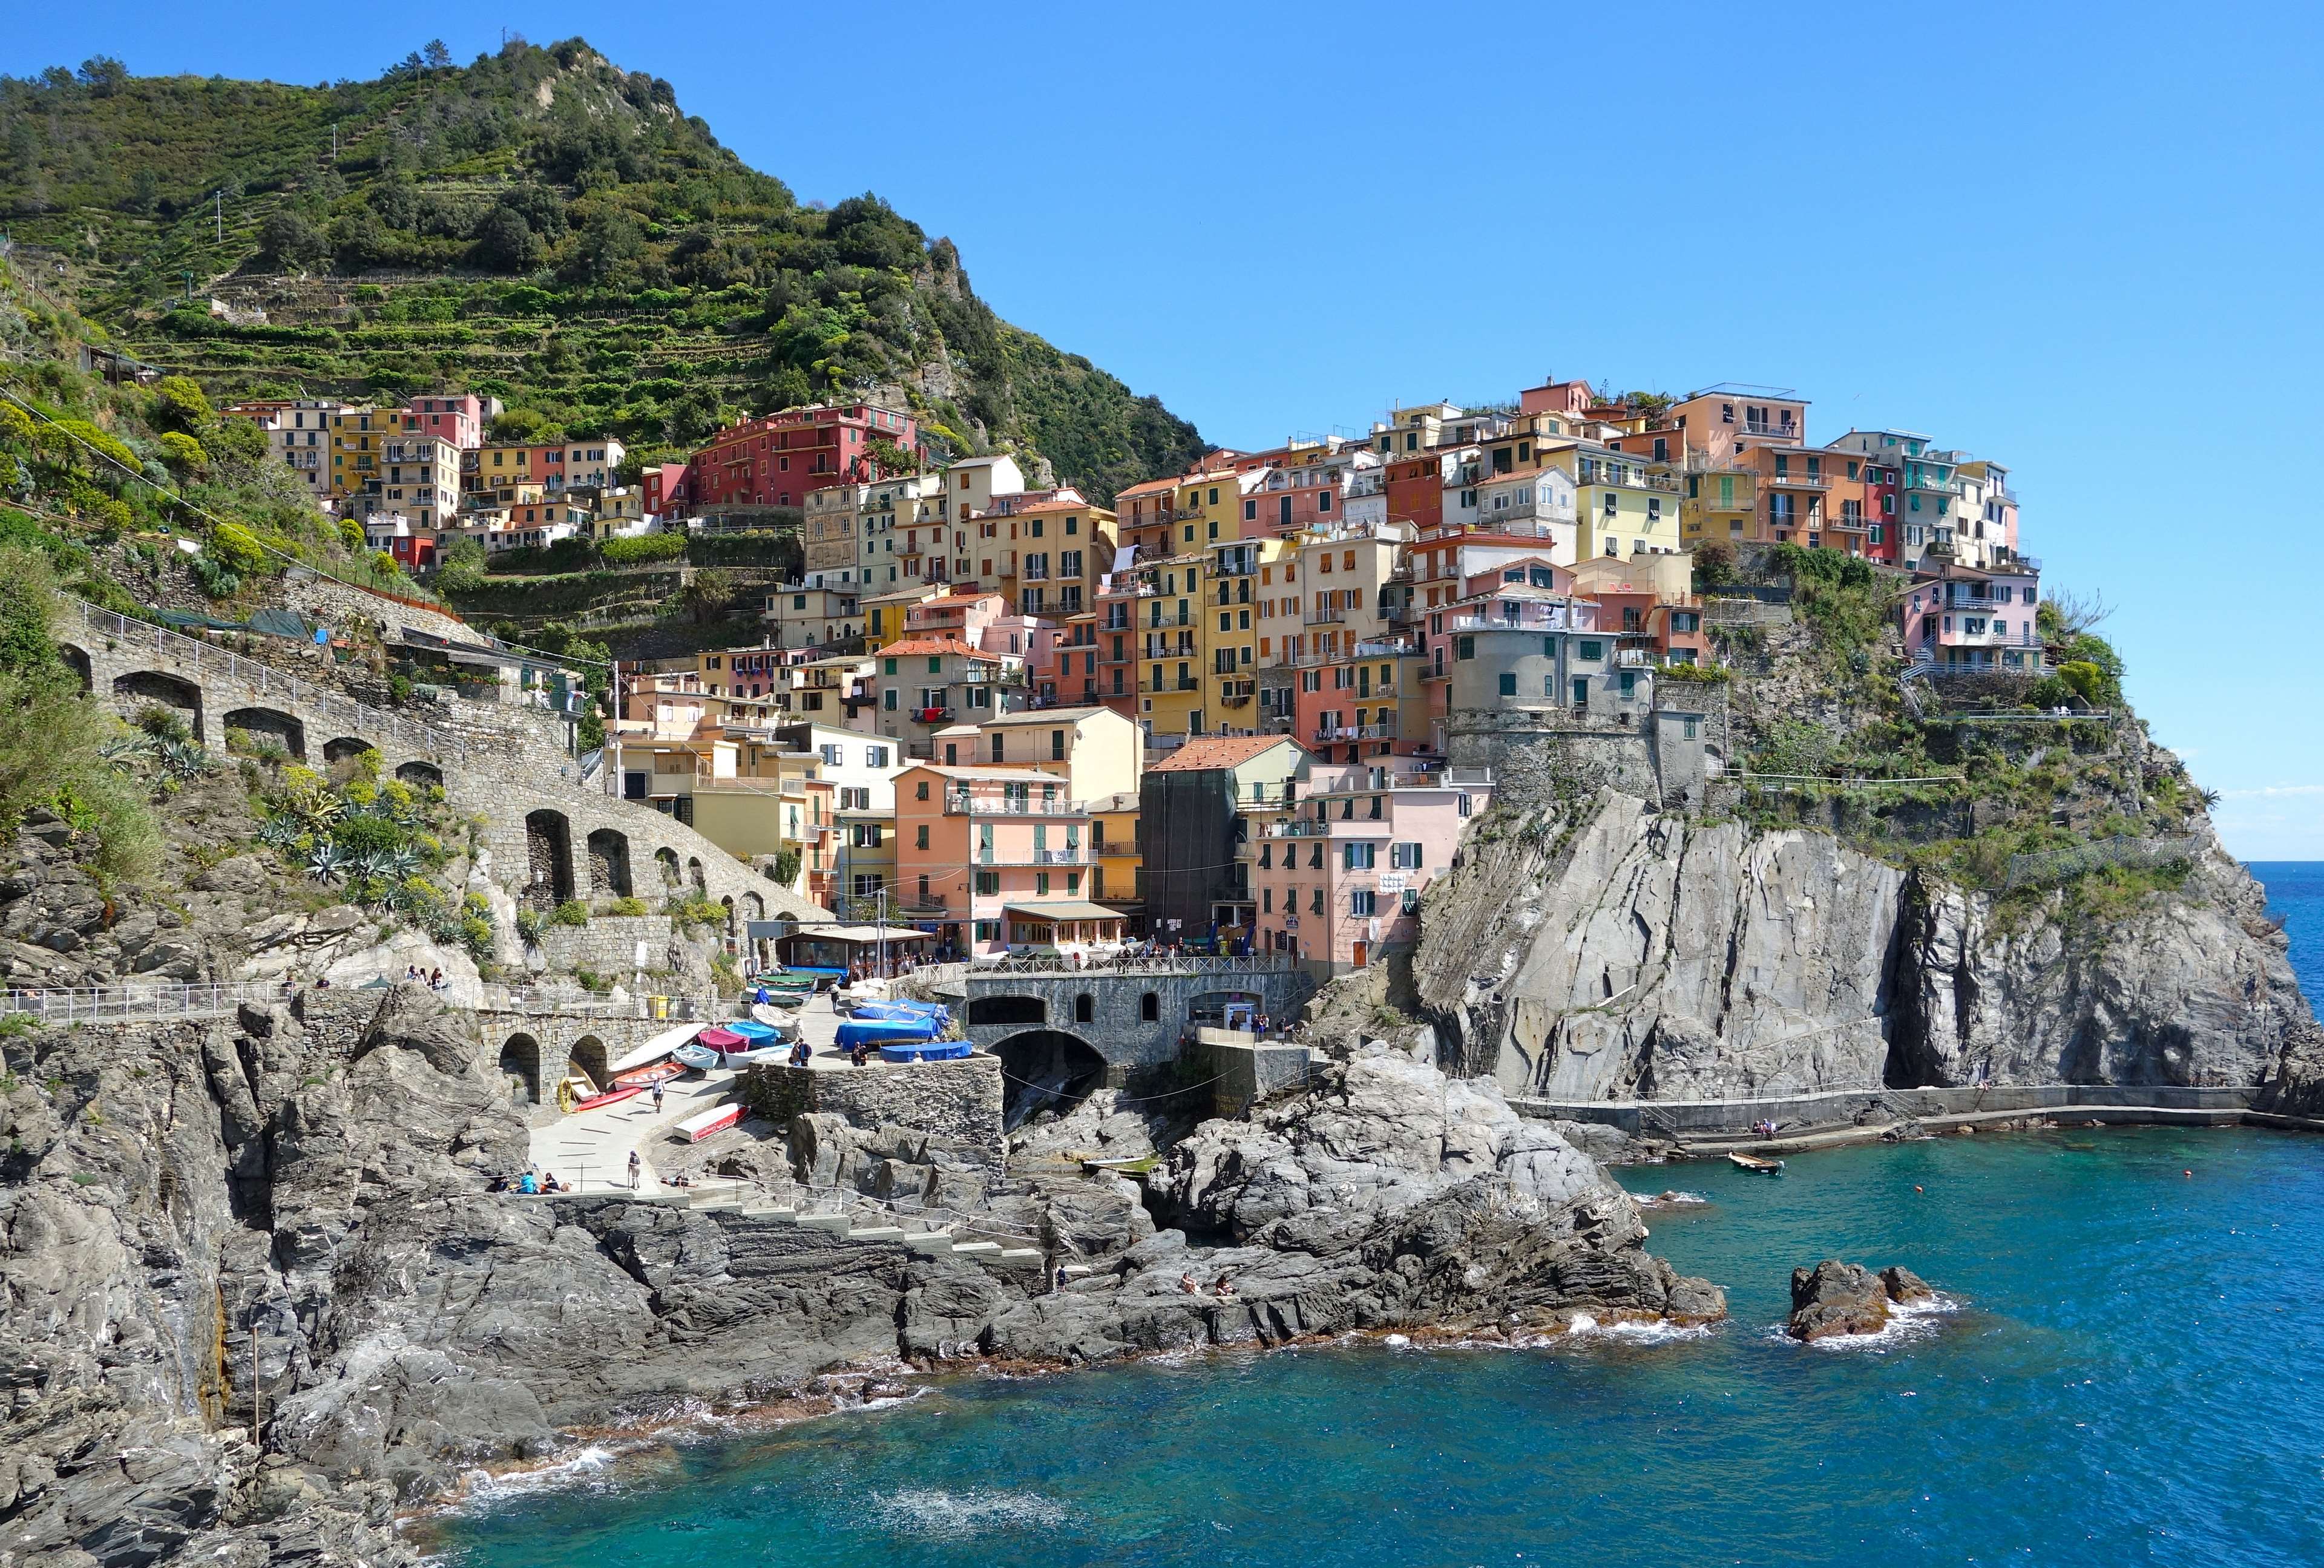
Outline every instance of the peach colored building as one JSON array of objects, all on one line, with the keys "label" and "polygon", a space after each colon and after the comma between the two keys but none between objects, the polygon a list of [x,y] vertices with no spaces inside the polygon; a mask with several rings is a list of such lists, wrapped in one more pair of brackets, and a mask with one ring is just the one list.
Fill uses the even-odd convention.
[{"label": "peach colored building", "polygon": [[1021,769],[920,764],[907,768],[896,779],[896,859],[899,908],[904,916],[954,951],[977,958],[1053,945],[1070,953],[1104,952],[1123,941],[1124,916],[1094,902],[1090,881],[1095,855],[1092,823],[1085,803],[1070,798],[1070,782],[1061,775]]}]

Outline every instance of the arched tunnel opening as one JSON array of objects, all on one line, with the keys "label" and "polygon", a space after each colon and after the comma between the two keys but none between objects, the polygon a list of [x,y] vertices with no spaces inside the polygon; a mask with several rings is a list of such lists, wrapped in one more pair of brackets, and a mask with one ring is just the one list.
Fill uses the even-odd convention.
[{"label": "arched tunnel opening", "polygon": [[1064,1114],[1104,1084],[1108,1063],[1091,1044],[1074,1035],[1054,1029],[1038,1029],[1013,1035],[995,1047],[1004,1073],[1004,1129],[1012,1130],[1045,1111]]}]

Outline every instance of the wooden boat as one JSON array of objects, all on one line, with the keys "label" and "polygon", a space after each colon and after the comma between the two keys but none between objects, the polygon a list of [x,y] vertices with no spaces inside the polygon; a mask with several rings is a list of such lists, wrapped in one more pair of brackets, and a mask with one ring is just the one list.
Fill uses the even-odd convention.
[{"label": "wooden boat", "polygon": [[1784,1170],[1784,1162],[1780,1159],[1770,1159],[1731,1151],[1727,1157],[1733,1165],[1747,1172],[1772,1176],[1779,1175]]}]

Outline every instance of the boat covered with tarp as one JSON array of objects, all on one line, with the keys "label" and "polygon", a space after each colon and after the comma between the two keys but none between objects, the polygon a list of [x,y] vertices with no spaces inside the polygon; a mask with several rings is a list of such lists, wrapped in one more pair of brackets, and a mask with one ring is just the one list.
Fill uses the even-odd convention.
[{"label": "boat covered with tarp", "polygon": [[973,1043],[964,1039],[934,1039],[890,1042],[880,1046],[880,1054],[883,1061],[903,1062],[963,1059],[973,1054]]},{"label": "boat covered with tarp", "polygon": [[936,1040],[946,1032],[933,1018],[923,1017],[889,1019],[850,1019],[838,1025],[836,1043],[842,1050],[851,1050],[859,1046],[877,1049],[893,1044]]}]

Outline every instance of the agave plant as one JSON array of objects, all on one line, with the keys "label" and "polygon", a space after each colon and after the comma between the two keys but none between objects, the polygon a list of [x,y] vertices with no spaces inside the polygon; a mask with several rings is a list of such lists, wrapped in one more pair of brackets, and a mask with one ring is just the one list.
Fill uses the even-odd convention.
[{"label": "agave plant", "polygon": [[415,848],[407,845],[397,847],[386,854],[384,874],[398,883],[420,872],[424,862]]},{"label": "agave plant", "polygon": [[373,849],[364,849],[346,857],[345,864],[346,872],[351,879],[368,881],[384,880],[391,857],[387,852]]},{"label": "agave plant", "polygon": [[289,851],[296,846],[302,831],[298,822],[289,816],[279,815],[267,817],[261,825],[257,836],[262,845],[279,852]]},{"label": "agave plant", "polygon": [[346,872],[348,859],[335,843],[326,840],[317,844],[310,853],[307,867],[307,876],[320,882],[328,883],[338,881]]},{"label": "agave plant", "polygon": [[162,746],[161,756],[163,769],[170,776],[183,780],[189,780],[204,776],[215,770],[216,764],[205,748],[196,743],[185,742],[169,742]]},{"label": "agave plant", "polygon": [[133,767],[154,755],[154,744],[152,738],[142,733],[133,733],[118,737],[105,743],[100,752],[101,758],[113,765],[124,768]]},{"label": "agave plant", "polygon": [[345,805],[339,798],[319,784],[302,783],[292,789],[285,803],[285,807],[308,830],[322,833],[341,816]]}]

